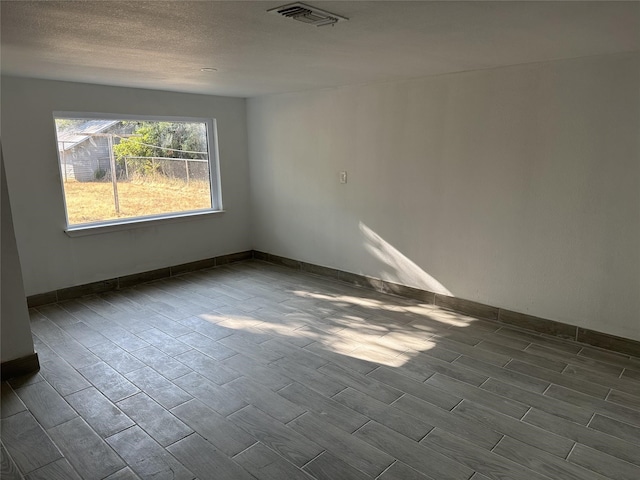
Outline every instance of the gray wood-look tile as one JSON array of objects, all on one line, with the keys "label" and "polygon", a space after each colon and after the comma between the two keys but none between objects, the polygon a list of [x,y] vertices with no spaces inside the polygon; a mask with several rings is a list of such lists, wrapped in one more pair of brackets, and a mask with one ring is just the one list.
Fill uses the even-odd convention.
[{"label": "gray wood-look tile", "polygon": [[118,402],[117,406],[121,409],[156,441],[163,446],[169,445],[194,432],[189,427],[172,415],[149,397],[143,393],[140,393]]},{"label": "gray wood-look tile", "polygon": [[82,478],[88,480],[99,480],[111,474],[124,467],[125,465],[118,455],[91,429],[83,419],[78,417],[48,430],[50,436]]},{"label": "gray wood-look tile", "polygon": [[325,422],[322,418],[312,413],[307,413],[291,421],[288,425],[302,435],[306,436],[340,459],[367,474],[374,477],[383,472],[395,460],[392,456],[366,442],[361,439]]},{"label": "gray wood-look tile", "polygon": [[290,379],[316,391],[323,395],[330,397],[347,387],[344,384],[314,369],[289,360],[285,358],[272,363],[275,367]]},{"label": "gray wood-look tile", "polygon": [[176,337],[190,333],[192,330],[183,325],[176,321],[169,319],[161,315],[158,314],[145,317],[146,322],[151,325],[155,328],[172,337]]},{"label": "gray wood-look tile", "polygon": [[140,477],[133,472],[130,467],[125,467],[127,468],[122,469],[106,478],[103,480],[140,480]]},{"label": "gray wood-look tile", "polygon": [[421,354],[417,354],[409,361],[402,366],[402,369],[411,371],[420,375],[425,373],[423,380],[431,376],[431,372],[439,373],[475,386],[481,385],[489,377],[482,372],[481,373],[465,367],[461,361],[465,357],[461,356],[454,360],[451,364],[447,362]]},{"label": "gray wood-look tile", "polygon": [[221,385],[243,375],[226,367],[219,362],[196,350],[192,350],[176,356],[173,358],[187,366],[192,370],[205,377],[215,383]]},{"label": "gray wood-look tile", "polygon": [[279,368],[277,368],[273,365],[265,365],[250,358],[242,354],[237,354],[220,361],[223,365],[243,376],[249,377],[252,380],[273,391],[276,391],[292,383],[291,379],[281,373]]},{"label": "gray wood-look tile", "polygon": [[418,441],[426,435],[433,427],[433,426],[394,407],[378,401],[354,389],[348,388],[343,391],[332,398],[350,408],[350,411],[356,411],[363,415],[363,420],[362,424],[371,419],[412,439]]},{"label": "gray wood-look tile", "polygon": [[574,442],[562,436],[557,435],[546,430],[525,424],[516,419],[499,413],[487,407],[472,402],[472,401],[465,399],[451,412],[466,420],[483,423],[490,429],[502,434],[506,435],[559,457],[565,458],[572,449]]},{"label": "gray wood-look tile", "polygon": [[[595,414],[588,427],[597,430],[633,443],[640,445],[640,427],[631,425],[599,414]],[[638,452],[638,462],[640,462],[640,452]]]},{"label": "gray wood-look tile", "polygon": [[493,379],[499,380],[518,387],[538,393],[544,392],[549,387],[549,382],[544,381],[530,376],[522,374],[510,369],[498,367],[494,365],[488,364],[479,360],[464,356],[462,356],[453,363],[459,364],[478,371],[485,375],[485,381],[489,376]]},{"label": "gray wood-look tile", "polygon": [[227,479],[249,480],[254,478],[250,473],[228,457],[219,451],[196,433],[172,445],[168,449],[179,461],[193,472],[200,478],[209,478],[212,472],[216,472],[217,477]]},{"label": "gray wood-look tile", "polygon": [[61,452],[44,430],[37,422],[30,412],[24,411],[1,420],[2,442],[9,453],[21,471],[26,474],[62,457]]},{"label": "gray wood-look tile", "polygon": [[[588,428],[544,412],[533,409],[523,418],[523,421],[559,435],[563,436],[583,445],[589,446],[595,449],[632,463],[640,464],[640,447],[614,437],[600,433],[590,427]],[[605,425],[612,426],[613,424],[604,423]],[[611,419],[605,419],[613,422]]]},{"label": "gray wood-look tile", "polygon": [[158,373],[149,367],[145,367],[126,374],[126,378],[134,384],[150,397],[165,408],[170,409],[193,398],[193,397]]},{"label": "gray wood-look tile", "polygon": [[599,360],[603,362],[622,367],[623,368],[633,368],[637,369],[640,368],[640,358],[627,355],[620,353],[587,346],[583,346],[579,353],[579,355]]},{"label": "gray wood-look tile", "polygon": [[109,399],[114,402],[116,402],[139,392],[139,389],[116,371],[104,362],[99,363],[91,366],[78,369],[78,371]]},{"label": "gray wood-look tile", "polygon": [[453,413],[439,408],[410,395],[405,395],[392,405],[426,423],[443,429],[448,432],[466,439],[471,442],[485,449],[490,450],[500,439],[502,435],[476,421],[464,419]]},{"label": "gray wood-look tile", "polygon": [[536,354],[536,355],[559,360],[571,365],[580,366],[587,368],[593,371],[615,376],[616,377],[622,373],[623,368],[586,357],[539,345],[532,344],[525,350],[528,352]]},{"label": "gray wood-look tile", "polygon": [[[329,350],[332,348],[319,349],[317,339],[310,343],[306,343],[304,347],[299,347],[291,336],[284,336],[269,340],[259,345],[274,356],[278,356],[287,361],[296,363],[307,367],[316,369],[329,363],[332,359],[344,361],[343,367],[355,370],[361,373],[369,372],[372,368],[372,362],[356,358],[346,357]],[[297,334],[301,330],[296,330],[294,334]]]},{"label": "gray wood-look tile", "polygon": [[249,341],[245,338],[235,334],[221,339],[218,343],[228,347],[232,353],[241,353],[259,362],[266,364],[284,357],[282,353],[265,348],[263,344],[257,344]]},{"label": "gray wood-look tile", "polygon": [[46,356],[47,360],[40,363],[40,373],[61,395],[65,396],[91,386],[91,384],[75,369],[59,357],[52,357]]},{"label": "gray wood-look tile", "polygon": [[[192,372],[192,371],[188,366],[173,358],[153,346],[147,346],[147,347],[133,351],[132,355],[168,379],[172,380]],[[180,355],[186,355],[192,352],[191,350]]]},{"label": "gray wood-look tile", "polygon": [[334,364],[330,363],[319,368],[319,371],[335,379],[342,384],[346,384],[376,399],[385,403],[390,404],[401,396],[402,392],[379,381],[372,377],[367,376],[352,370],[346,369]]},{"label": "gray wood-look tile", "polygon": [[485,362],[501,367],[507,364],[511,358],[510,356],[484,349],[475,347],[446,337],[441,334],[437,334],[432,339],[432,341],[450,350],[469,357],[476,358]]},{"label": "gray wood-look tile", "polygon": [[[179,322],[184,326],[188,326],[191,330],[215,340],[219,340],[234,334],[234,330],[203,319],[197,316],[193,316],[182,320]],[[190,333],[189,331],[182,334]]]},{"label": "gray wood-look tile", "polygon": [[24,480],[24,476],[20,473],[19,469],[4,447],[4,445],[0,444],[0,478],[8,480]]},{"label": "gray wood-look tile", "polygon": [[422,473],[438,479],[462,479],[466,480],[472,475],[473,470],[465,466],[390,429],[372,421],[367,424],[355,433],[355,436],[389,454]]},{"label": "gray wood-look tile", "polygon": [[200,375],[195,373],[191,373],[173,380],[175,384],[194,397],[198,399],[206,405],[222,415],[226,416],[246,406],[247,403],[241,395],[227,387],[217,385]]},{"label": "gray wood-look tile", "polygon": [[450,363],[461,355],[460,353],[455,351],[444,348],[443,346],[436,343],[431,342],[432,344],[425,346],[421,348],[413,348],[410,350]]},{"label": "gray wood-look tile", "polygon": [[473,348],[481,349],[502,354],[511,358],[520,360],[529,364],[554,371],[559,373],[563,371],[567,365],[565,362],[556,359],[552,359],[537,355],[527,350],[520,350],[505,346],[489,340],[484,340]]},{"label": "gray wood-look tile", "polygon": [[379,476],[377,480],[434,480],[433,478],[425,475],[412,468],[400,461],[397,461]]},{"label": "gray wood-look tile", "polygon": [[586,426],[593,416],[594,410],[591,408],[587,408],[570,403],[553,399],[546,396],[528,391],[504,382],[499,381],[491,378],[480,388],[511,399],[541,410]]},{"label": "gray wood-look tile", "polygon": [[[175,338],[155,328],[153,328],[137,333],[138,336],[150,344],[154,346],[169,356],[174,356],[187,351],[191,349],[192,347],[184,342],[186,336]],[[198,335],[194,333],[191,335]]]},{"label": "gray wood-look tile", "polygon": [[33,384],[24,386],[16,390],[17,394],[43,428],[47,429],[60,424],[77,417],[77,413],[73,410],[60,394],[47,382],[45,381]]},{"label": "gray wood-look tile", "polygon": [[568,458],[569,462],[576,464],[606,477],[618,480],[637,480],[640,476],[640,467],[623,461],[611,456],[578,443]]},{"label": "gray wood-look tile", "polygon": [[467,399],[495,410],[506,415],[519,419],[528,411],[530,407],[523,403],[514,401],[507,398],[453,379],[440,374],[436,374],[425,381],[426,384],[437,388],[444,393],[455,394],[461,399]]},{"label": "gray wood-look tile", "polygon": [[263,480],[280,480],[284,479],[291,480],[313,480],[310,476],[259,442],[235,456],[233,460],[258,479]]},{"label": "gray wood-look tile", "polygon": [[507,369],[519,372],[525,375],[568,388],[596,397],[604,399],[608,395],[610,388],[567,375],[550,371],[516,360],[512,360],[506,367]]},{"label": "gray wood-look tile", "polygon": [[[32,472],[25,477],[25,480],[83,480],[66,459],[59,459]],[[2,478],[5,478],[3,474]]]},{"label": "gray wood-look tile", "polygon": [[[359,413],[332,399],[327,398],[316,392],[298,383],[293,383],[277,393],[295,404],[309,411],[313,412],[321,418],[339,428],[351,433],[369,421],[368,417]],[[374,401],[372,397],[366,397]]]},{"label": "gray wood-look tile", "polygon": [[74,367],[79,369],[80,368],[92,366],[100,362],[100,359],[91,352],[85,347],[79,343],[75,339],[71,339],[64,342],[49,345],[54,352]]},{"label": "gray wood-look tile", "polygon": [[636,382],[640,382],[640,364],[635,370],[633,369],[625,368],[623,372],[621,377],[622,379],[626,379],[635,380]]},{"label": "gray wood-look tile", "polygon": [[367,480],[371,478],[334,455],[325,451],[302,468],[317,480]]},{"label": "gray wood-look tile", "polygon": [[44,379],[40,373],[30,373],[17,377],[11,378],[7,383],[14,389],[22,387],[26,385],[30,385],[34,383],[43,382]]},{"label": "gray wood-look tile", "polygon": [[128,352],[132,352],[149,346],[150,344],[118,325],[110,321],[106,321],[106,325],[100,327],[99,331],[112,342]]},{"label": "gray wood-look tile", "polygon": [[37,310],[43,315],[57,325],[61,327],[71,325],[80,321],[77,317],[74,316],[64,309],[57,304],[51,304],[38,307],[37,306]]},{"label": "gray wood-look tile", "polygon": [[254,407],[250,405],[236,412],[228,417],[232,422],[295,465],[301,467],[321,453],[324,449],[304,436]]},{"label": "gray wood-look tile", "polygon": [[305,412],[305,408],[294,403],[264,387],[251,379],[244,377],[239,377],[225,385],[248,403],[257,407],[264,412],[284,423],[289,421]]},{"label": "gray wood-look tile", "polygon": [[625,422],[630,423],[636,426],[640,426],[640,411],[629,408],[588,395],[557,385],[552,385],[545,393],[544,395],[560,400],[588,409],[619,420]]},{"label": "gray wood-look tile", "polygon": [[130,468],[143,480],[153,480],[165,478],[176,480],[193,480],[196,476],[156,442],[137,425],[107,438],[107,441],[111,446],[127,463]]},{"label": "gray wood-look tile", "polygon": [[611,391],[607,397],[607,401],[633,409],[640,410],[640,396],[636,396],[615,390],[611,390]]},{"label": "gray wood-look tile", "polygon": [[17,395],[10,385],[6,382],[1,382],[0,408],[0,418],[6,418],[16,414],[27,410],[27,408]]},{"label": "gray wood-look tile", "polygon": [[[524,342],[553,349],[558,351],[565,352],[572,354],[576,354],[582,349],[582,345],[570,340],[561,339],[557,337],[548,336],[530,331],[511,327],[503,327],[495,332],[497,338],[505,338],[518,339]],[[526,347],[527,351],[530,347]]]},{"label": "gray wood-look tile", "polygon": [[[232,356],[236,354],[236,351],[223,345],[223,344],[208,337],[192,331],[192,333],[178,337],[178,340],[192,348],[194,348],[214,359],[221,360]],[[159,345],[158,348],[163,349]],[[184,353],[184,351],[176,353]]]},{"label": "gray wood-look tile", "polygon": [[106,337],[83,322],[79,322],[62,326],[63,329],[78,341],[78,342],[86,347],[91,347],[109,341]]},{"label": "gray wood-look tile", "polygon": [[91,387],[67,396],[66,400],[98,434],[104,438],[114,434],[133,425],[135,423],[95,388]]},{"label": "gray wood-look tile", "polygon": [[124,375],[125,374],[141,368],[146,365],[124,349],[121,348],[109,340],[108,343],[103,343],[88,348],[103,361],[110,365],[113,369]]},{"label": "gray wood-look tile", "polygon": [[426,385],[421,382],[397,372],[396,370],[385,366],[380,367],[367,375],[376,379],[385,384],[407,393],[447,410],[451,409],[461,401],[463,398],[444,391]]},{"label": "gray wood-look tile", "polygon": [[482,449],[459,437],[451,435],[437,427],[420,442],[433,450],[493,479],[507,478],[513,480],[547,480],[548,478],[502,456]]},{"label": "gray wood-look tile", "polygon": [[573,464],[565,460],[514,439],[506,436],[498,444],[493,450],[493,452],[537,472],[539,472],[553,479],[559,478],[569,480],[602,480],[601,477],[586,469]]},{"label": "gray wood-look tile", "polygon": [[635,396],[640,396],[640,382],[627,378],[618,378],[617,376],[594,371],[591,367],[582,367],[571,365],[570,364],[563,373],[565,375],[570,376],[610,388],[614,388],[620,391],[628,393]]},{"label": "gray wood-look tile", "polygon": [[477,472],[471,477],[471,479],[469,480],[490,480],[489,477],[488,477]]},{"label": "gray wood-look tile", "polygon": [[[248,261],[103,293],[88,287],[90,295],[29,310],[33,336],[42,372],[3,383],[1,403],[3,458],[14,460],[16,474],[27,478],[124,480],[176,478],[186,480],[216,478],[285,478],[407,480],[469,479],[473,480],[595,478],[623,479],[640,477],[640,359],[512,326],[478,319],[415,299],[399,297],[259,261]],[[380,291],[395,291],[395,284],[372,280]],[[80,415],[66,422],[65,412]],[[364,281],[359,275],[340,279]],[[14,391],[25,395],[26,406]],[[50,426],[51,437],[41,425]],[[131,418],[119,406],[126,406]]]},{"label": "gray wood-look tile", "polygon": [[[314,357],[309,357],[303,364],[310,366],[309,359],[313,358],[315,362],[318,356],[327,361],[325,364],[331,363],[339,366],[347,370],[352,370],[361,374],[366,375],[379,366],[376,363],[339,354],[328,349],[319,342],[315,342],[303,348],[303,350],[312,352],[316,354]],[[294,359],[294,361],[303,360],[302,358],[300,359]],[[323,365],[321,365],[314,368],[319,368]]]},{"label": "gray wood-look tile", "polygon": [[229,420],[206,406],[201,402],[195,399],[171,409],[171,413],[177,417],[210,443],[230,457],[239,453],[247,448],[256,442],[255,438],[239,428]]}]

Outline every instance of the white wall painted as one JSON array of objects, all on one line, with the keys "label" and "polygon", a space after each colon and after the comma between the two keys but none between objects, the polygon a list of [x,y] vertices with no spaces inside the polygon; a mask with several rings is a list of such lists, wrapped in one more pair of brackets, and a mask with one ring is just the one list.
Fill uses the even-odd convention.
[{"label": "white wall painted", "polygon": [[[576,59],[440,76],[415,80],[255,98],[248,100],[249,145],[254,249],[437,291],[449,291],[456,296],[629,338],[640,340],[640,57],[637,53]],[[348,184],[339,184],[339,171],[348,170]]]},{"label": "white wall painted", "polygon": [[[13,207],[15,230],[22,264],[26,294],[30,295],[230,253],[251,249],[249,217],[248,166],[245,99],[196,95],[19,78],[2,77],[2,137],[9,192]],[[65,215],[56,148],[52,111],[98,112],[124,114],[202,117],[217,118],[224,214],[199,217],[185,221],[97,235],[71,238],[64,233]]]},{"label": "white wall painted", "polygon": [[35,351],[29,325],[29,317],[25,295],[20,263],[12,220],[12,215],[6,180],[4,161],[0,150],[0,180],[1,194],[0,198],[1,216],[1,247],[0,280],[1,284],[0,295],[0,358],[1,362],[17,359],[30,355]]}]

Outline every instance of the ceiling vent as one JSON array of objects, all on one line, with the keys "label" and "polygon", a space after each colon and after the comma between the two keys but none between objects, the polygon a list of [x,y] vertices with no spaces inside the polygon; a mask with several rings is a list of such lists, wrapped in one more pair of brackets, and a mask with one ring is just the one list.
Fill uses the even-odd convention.
[{"label": "ceiling vent", "polygon": [[299,2],[296,2],[268,10],[269,13],[274,13],[305,23],[312,25],[319,26],[333,25],[339,22],[348,20],[347,18]]}]

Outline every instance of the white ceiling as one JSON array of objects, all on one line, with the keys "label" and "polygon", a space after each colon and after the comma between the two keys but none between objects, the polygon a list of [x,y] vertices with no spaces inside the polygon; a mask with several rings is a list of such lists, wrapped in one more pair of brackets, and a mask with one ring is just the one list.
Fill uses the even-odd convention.
[{"label": "white ceiling", "polygon": [[[323,1],[307,0],[312,5],[350,18],[332,27],[314,27],[265,12],[292,0],[274,1],[175,1],[171,2],[115,1],[54,2],[1,1],[1,66],[3,74],[124,86],[249,97],[258,95],[362,83],[378,82],[525,63],[640,50],[640,2],[533,2]],[[200,67],[217,67],[216,73],[201,73]]]}]

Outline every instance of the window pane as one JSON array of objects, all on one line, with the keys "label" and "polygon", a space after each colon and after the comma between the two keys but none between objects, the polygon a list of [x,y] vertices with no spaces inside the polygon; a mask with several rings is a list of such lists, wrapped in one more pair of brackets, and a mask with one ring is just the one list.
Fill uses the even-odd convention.
[{"label": "window pane", "polygon": [[212,195],[209,126],[206,120],[196,121],[130,120],[87,118],[74,118],[59,116],[55,119],[60,164],[69,225],[192,211],[212,208]]}]

